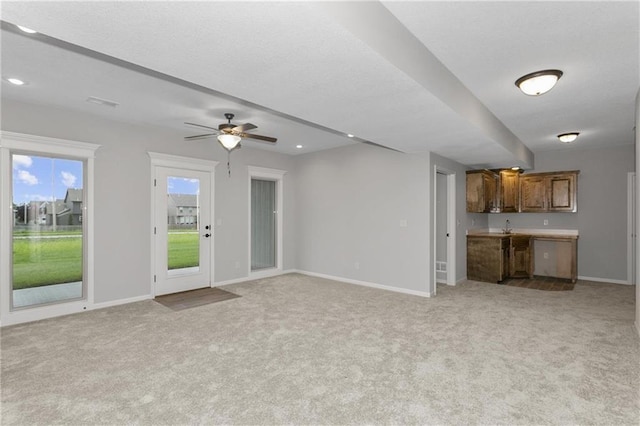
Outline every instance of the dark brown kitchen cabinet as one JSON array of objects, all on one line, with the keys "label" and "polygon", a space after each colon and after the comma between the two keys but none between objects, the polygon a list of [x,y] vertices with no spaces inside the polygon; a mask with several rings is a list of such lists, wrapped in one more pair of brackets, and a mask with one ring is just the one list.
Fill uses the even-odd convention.
[{"label": "dark brown kitchen cabinet", "polygon": [[509,277],[518,278],[533,278],[533,270],[532,241],[532,237],[528,235],[512,235],[510,239],[509,266]]},{"label": "dark brown kitchen cabinet", "polygon": [[566,171],[564,172],[558,172],[527,174],[520,176],[519,184],[520,192],[520,212],[577,212],[577,179],[579,171]]},{"label": "dark brown kitchen cabinet", "polygon": [[520,198],[519,180],[521,172],[512,170],[501,170],[499,175],[500,201],[499,206],[501,212],[517,212],[519,208]]},{"label": "dark brown kitchen cabinet", "polygon": [[467,212],[486,213],[490,212],[496,208],[498,203],[497,197],[498,181],[498,175],[488,170],[475,170],[466,172],[466,194]]},{"label": "dark brown kitchen cabinet", "polygon": [[509,264],[510,238],[506,235],[503,237],[475,235],[469,235],[467,238],[467,279],[472,280],[490,282],[501,282],[509,275]]}]

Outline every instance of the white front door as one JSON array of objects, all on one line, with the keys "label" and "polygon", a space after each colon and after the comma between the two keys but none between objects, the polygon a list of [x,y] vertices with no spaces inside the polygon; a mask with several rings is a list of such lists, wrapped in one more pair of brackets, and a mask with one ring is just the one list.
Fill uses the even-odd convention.
[{"label": "white front door", "polygon": [[155,295],[162,295],[211,286],[212,225],[211,220],[211,172],[204,171],[156,166],[154,179],[155,189],[154,199],[155,219],[154,229],[155,243]]}]

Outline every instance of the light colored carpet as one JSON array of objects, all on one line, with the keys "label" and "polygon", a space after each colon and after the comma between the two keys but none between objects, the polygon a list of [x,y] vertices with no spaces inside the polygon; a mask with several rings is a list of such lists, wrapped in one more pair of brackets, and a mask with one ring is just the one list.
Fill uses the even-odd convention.
[{"label": "light colored carpet", "polygon": [[572,292],[546,292],[470,281],[456,287],[438,287],[438,297],[428,299],[293,274],[224,287],[241,298],[175,312],[152,300],[2,329],[2,424],[443,424],[576,424],[637,425],[640,420],[640,342],[633,328],[634,288],[630,286],[579,282]]}]

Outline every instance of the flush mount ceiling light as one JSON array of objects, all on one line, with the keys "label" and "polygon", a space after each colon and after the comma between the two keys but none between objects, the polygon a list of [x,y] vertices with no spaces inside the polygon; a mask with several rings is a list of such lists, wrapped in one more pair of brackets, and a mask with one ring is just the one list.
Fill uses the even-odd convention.
[{"label": "flush mount ceiling light", "polygon": [[537,96],[545,93],[552,89],[563,74],[563,71],[551,69],[552,70],[546,70],[534,72],[521,77],[514,84],[524,93],[531,96]]},{"label": "flush mount ceiling light", "polygon": [[579,132],[571,132],[569,133],[560,134],[557,136],[560,141],[564,143],[569,143],[575,141],[579,134]]},{"label": "flush mount ceiling light", "polygon": [[304,147],[301,145],[296,145],[297,150],[298,149],[302,149]]},{"label": "flush mount ceiling light", "polygon": [[347,137],[352,138],[355,136],[352,134],[347,134]]}]

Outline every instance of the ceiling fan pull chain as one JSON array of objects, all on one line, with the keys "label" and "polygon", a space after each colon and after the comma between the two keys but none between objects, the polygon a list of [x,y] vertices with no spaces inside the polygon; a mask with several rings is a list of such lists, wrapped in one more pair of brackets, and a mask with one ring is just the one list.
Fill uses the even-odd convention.
[{"label": "ceiling fan pull chain", "polygon": [[228,160],[227,164],[228,168],[228,174],[229,178],[231,176],[230,159],[230,151],[227,151],[228,155]]}]

